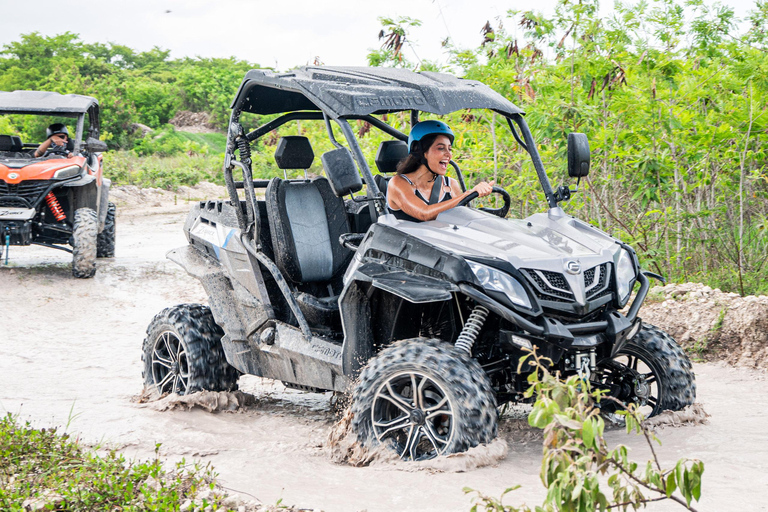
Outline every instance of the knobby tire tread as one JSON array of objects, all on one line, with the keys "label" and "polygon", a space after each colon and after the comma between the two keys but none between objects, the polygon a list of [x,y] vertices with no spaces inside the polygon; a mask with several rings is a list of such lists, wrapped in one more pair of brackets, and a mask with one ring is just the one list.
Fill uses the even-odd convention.
[{"label": "knobby tire tread", "polygon": [[110,258],[114,257],[115,251],[116,221],[116,208],[115,204],[110,202],[108,208],[103,231],[97,235],[97,258]]},{"label": "knobby tire tread", "polygon": [[164,309],[154,317],[147,329],[147,336],[144,340],[142,355],[143,369],[142,374],[146,387],[154,387],[152,375],[152,357],[155,341],[163,332],[170,331],[177,335],[185,347],[189,369],[187,393],[206,390],[211,391],[236,391],[239,372],[227,362],[220,340],[224,334],[221,328],[214,320],[209,307],[199,304],[182,304]]},{"label": "knobby tire tread", "polygon": [[443,383],[454,398],[454,426],[456,430],[451,442],[443,454],[463,452],[482,443],[489,443],[496,437],[498,417],[495,396],[487,376],[476,360],[457,350],[451,345],[438,340],[420,337],[398,341],[382,351],[368,363],[361,373],[352,395],[352,426],[361,445],[372,448],[380,444],[373,431],[371,420],[371,410],[377,389],[387,377],[404,370],[418,370],[429,374],[434,379]]},{"label": "knobby tire tread", "polygon": [[73,257],[72,270],[74,278],[90,278],[94,276],[96,271],[97,239],[98,227],[98,218],[96,212],[90,208],[85,207],[75,210],[72,235]]},{"label": "knobby tire tread", "polygon": [[654,361],[660,368],[659,382],[661,407],[658,408],[658,413],[665,410],[678,411],[694,403],[696,396],[696,384],[691,361],[676,341],[664,331],[651,324],[644,324],[638,334],[619,352],[640,356],[644,353]]}]

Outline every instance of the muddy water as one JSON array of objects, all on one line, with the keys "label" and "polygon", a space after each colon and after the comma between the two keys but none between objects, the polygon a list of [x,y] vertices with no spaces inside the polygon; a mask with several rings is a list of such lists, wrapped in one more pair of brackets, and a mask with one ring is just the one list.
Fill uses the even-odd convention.
[{"label": "muddy water", "polygon": [[[120,448],[130,457],[151,458],[158,443],[161,454],[171,460],[192,459],[213,463],[224,486],[267,504],[282,503],[331,511],[424,511],[469,510],[472,500],[461,491],[468,486],[495,497],[512,484],[522,485],[506,502],[536,504],[545,495],[538,478],[541,451],[539,435],[517,419],[503,421],[500,440],[475,454],[413,467],[384,459],[365,467],[336,464],[326,444],[335,419],[330,397],[287,390],[279,383],[252,377],[241,378],[240,389],[255,398],[232,404],[229,399],[207,398],[204,403],[224,404],[205,408],[189,403],[141,403],[141,344],[147,324],[160,309],[179,303],[205,301],[200,285],[163,257],[168,250],[186,243],[181,228],[187,209],[186,205],[155,207],[148,211],[119,209],[116,259],[99,262],[96,278],[89,280],[71,279],[68,254],[44,248],[11,248],[11,267],[0,266],[0,413],[12,413],[39,426],[58,426],[88,443]],[[663,445],[657,452],[667,465],[682,456],[700,457],[706,464],[701,511],[767,510],[765,496],[768,489],[767,374],[711,364],[696,365],[699,401],[710,416],[707,424],[657,427]],[[609,441],[629,444],[636,459],[647,460],[641,440],[614,430],[608,433]],[[649,510],[679,510],[675,505],[652,505]]]}]

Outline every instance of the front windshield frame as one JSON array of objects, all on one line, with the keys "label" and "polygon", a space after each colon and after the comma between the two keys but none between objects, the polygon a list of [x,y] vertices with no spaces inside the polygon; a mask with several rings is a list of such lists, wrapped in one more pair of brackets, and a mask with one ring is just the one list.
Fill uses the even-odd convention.
[{"label": "front windshield frame", "polygon": [[[243,180],[253,186],[252,170],[249,155],[243,160],[242,143],[250,144],[287,123],[293,121],[308,120],[325,121],[329,128],[333,144],[339,144],[332,136],[330,121],[334,121],[340,129],[355,160],[359,171],[367,187],[366,199],[372,202],[380,215],[383,211],[385,199],[379,190],[367,161],[364,156],[353,130],[349,124],[348,120],[361,120],[399,140],[408,141],[407,135],[384,121],[374,114],[346,116],[334,118],[322,110],[305,110],[286,112],[246,133],[240,121],[240,116],[244,110],[238,105],[233,105],[228,132],[228,139],[224,165],[225,177],[232,201],[239,200],[232,172],[236,166],[245,172],[247,167],[248,178]],[[559,205],[545,170],[534,139],[522,113],[508,114],[496,112],[507,120],[508,126],[515,139],[530,157],[549,207],[554,208]],[[458,164],[452,159],[450,163],[454,169],[462,190],[467,190],[463,174]],[[411,126],[419,121],[420,110],[410,110]],[[252,190],[246,191],[247,203],[255,201]],[[241,154],[241,161],[237,159],[236,148]],[[253,215],[248,214],[248,221],[252,222]],[[245,228],[246,218],[241,226]]]}]

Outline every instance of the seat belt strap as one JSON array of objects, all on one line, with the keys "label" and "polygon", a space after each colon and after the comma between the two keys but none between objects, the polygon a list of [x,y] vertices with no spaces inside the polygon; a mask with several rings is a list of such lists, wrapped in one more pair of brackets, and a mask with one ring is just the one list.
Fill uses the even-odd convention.
[{"label": "seat belt strap", "polygon": [[432,205],[437,203],[444,181],[444,177],[440,176],[436,176],[436,178],[434,181],[429,200],[428,204]]}]

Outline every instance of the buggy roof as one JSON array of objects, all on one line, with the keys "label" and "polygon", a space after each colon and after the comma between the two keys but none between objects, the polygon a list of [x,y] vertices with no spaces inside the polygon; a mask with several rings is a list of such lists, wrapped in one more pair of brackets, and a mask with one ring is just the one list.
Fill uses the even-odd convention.
[{"label": "buggy roof", "polygon": [[66,117],[76,117],[93,109],[92,114],[98,114],[98,101],[92,97],[73,94],[63,95],[56,92],[34,91],[22,91],[18,90],[11,92],[0,92],[0,114],[48,114]]},{"label": "buggy roof", "polygon": [[416,72],[404,69],[372,67],[320,67],[306,66],[284,73],[277,73],[266,70],[251,70],[247,72],[231,107],[255,114],[271,114],[304,110],[320,110],[333,118],[389,113],[407,110],[416,110],[441,115],[464,109],[477,108],[491,109],[505,115],[522,114],[522,110],[498,93],[479,81],[463,79],[448,74],[433,72]]}]

